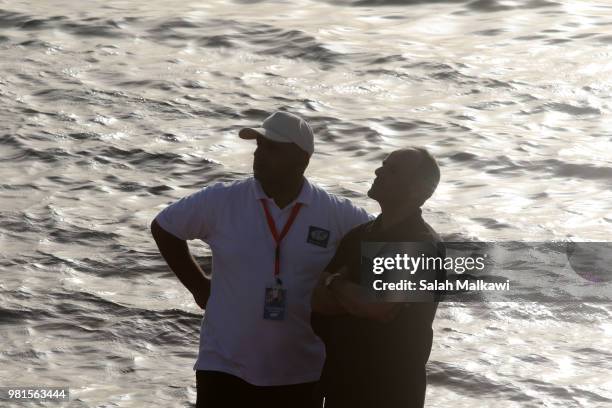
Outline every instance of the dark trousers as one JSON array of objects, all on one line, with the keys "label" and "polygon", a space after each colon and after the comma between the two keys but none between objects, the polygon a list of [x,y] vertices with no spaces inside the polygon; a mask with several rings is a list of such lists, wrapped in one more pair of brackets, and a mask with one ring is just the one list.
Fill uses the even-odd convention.
[{"label": "dark trousers", "polygon": [[355,384],[339,385],[333,389],[321,392],[325,395],[325,404],[324,408],[424,408],[425,388],[419,385],[415,386],[409,383],[399,384],[395,384],[389,387],[385,384],[376,383],[376,379],[373,378],[369,384]]},{"label": "dark trousers", "polygon": [[319,408],[323,405],[316,391],[317,382],[305,383],[292,385],[270,386],[255,386],[233,375],[223,372],[204,370],[196,370],[196,385],[197,391],[196,408],[251,407],[281,408]]}]

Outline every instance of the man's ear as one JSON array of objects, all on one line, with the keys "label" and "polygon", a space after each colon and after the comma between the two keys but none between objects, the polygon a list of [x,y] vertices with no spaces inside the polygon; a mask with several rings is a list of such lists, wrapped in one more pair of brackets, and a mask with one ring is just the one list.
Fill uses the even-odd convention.
[{"label": "man's ear", "polygon": [[300,167],[300,170],[302,174],[305,173],[306,170],[309,164],[309,160],[310,156],[304,156]]},{"label": "man's ear", "polygon": [[308,167],[310,159],[310,155],[308,153],[304,152],[304,155],[303,164],[305,170]]}]

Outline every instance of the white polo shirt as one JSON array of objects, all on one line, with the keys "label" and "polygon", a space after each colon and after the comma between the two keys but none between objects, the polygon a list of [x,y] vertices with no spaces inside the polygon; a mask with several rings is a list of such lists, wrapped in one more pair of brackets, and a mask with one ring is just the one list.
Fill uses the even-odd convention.
[{"label": "white polo shirt", "polygon": [[[310,324],[312,291],[321,273],[332,257],[340,240],[350,229],[373,218],[364,210],[354,205],[347,199],[330,194],[305,180],[298,198],[281,210],[263,191],[259,182],[252,177],[241,181],[213,184],[177,201],[164,209],[155,218],[163,229],[184,240],[200,239],[210,246],[212,253],[212,269],[211,292],[201,324],[199,354],[193,369],[222,371],[239,377],[252,384],[260,386],[285,385],[316,381],[320,378],[325,356],[325,345],[314,333]],[[283,321],[263,319],[265,288],[274,283],[275,242],[266,220],[261,198],[267,199],[268,207],[280,234],[296,201],[304,203],[293,224],[281,243],[280,256],[280,277],[286,290],[286,313]]]}]

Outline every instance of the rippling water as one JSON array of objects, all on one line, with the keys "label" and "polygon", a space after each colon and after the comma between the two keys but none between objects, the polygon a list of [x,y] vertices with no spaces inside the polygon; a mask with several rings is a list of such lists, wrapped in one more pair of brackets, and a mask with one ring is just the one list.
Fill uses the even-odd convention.
[{"label": "rippling water", "polygon": [[[275,109],[288,109],[307,117],[316,132],[317,150],[306,175],[333,192],[347,196],[374,213],[379,208],[365,196],[375,168],[389,151],[407,144],[425,145],[440,159],[443,182],[425,210],[427,220],[446,237],[485,240],[610,240],[612,233],[612,102],[612,4],[607,2],[530,0],[401,1],[397,0],[260,2],[256,1],[0,1],[0,279],[0,385],[70,385],[73,407],[190,406],[195,400],[193,364],[196,358],[201,312],[160,257],[147,229],[152,217],[167,204],[213,181],[240,179],[250,174],[253,145],[236,137],[240,127],[256,125]],[[428,407],[612,406],[612,308],[611,304],[498,304],[444,304],[439,309],[429,370]],[[192,241],[193,251],[205,267],[210,264],[207,247]]]}]

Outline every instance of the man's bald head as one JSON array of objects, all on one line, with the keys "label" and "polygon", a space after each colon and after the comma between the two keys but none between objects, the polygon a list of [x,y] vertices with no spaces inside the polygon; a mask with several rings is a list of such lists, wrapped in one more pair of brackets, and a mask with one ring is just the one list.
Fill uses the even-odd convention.
[{"label": "man's bald head", "polygon": [[406,205],[415,205],[420,207],[434,192],[440,180],[440,170],[436,160],[425,148],[412,146],[391,152],[383,162],[383,165],[376,170],[376,178],[368,194],[372,198],[380,202],[406,203]]},{"label": "man's bald head", "polygon": [[405,159],[408,161],[415,160],[414,176],[414,181],[421,186],[423,203],[433,195],[439,183],[440,177],[440,171],[439,166],[436,160],[427,149],[420,147],[409,147],[409,148],[398,150],[412,156]]}]

